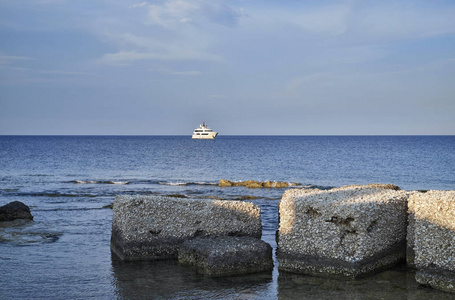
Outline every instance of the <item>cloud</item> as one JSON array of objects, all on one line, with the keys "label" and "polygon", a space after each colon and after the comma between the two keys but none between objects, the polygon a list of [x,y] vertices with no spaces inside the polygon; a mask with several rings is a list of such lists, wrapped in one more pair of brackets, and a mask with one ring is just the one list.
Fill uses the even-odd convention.
[{"label": "cloud", "polygon": [[174,70],[166,68],[161,68],[159,69],[154,70],[156,71],[165,74],[181,76],[197,76],[202,75],[202,72],[197,70],[193,70],[181,71]]},{"label": "cloud", "polygon": [[130,18],[131,22],[127,24],[117,23],[110,18],[109,23],[99,26],[99,34],[106,38],[117,46],[118,51],[104,54],[98,61],[103,64],[116,65],[130,65],[137,61],[153,60],[170,61],[199,61],[220,62],[224,60],[221,55],[213,51],[216,44],[219,39],[218,32],[212,29],[213,24],[227,25],[220,27],[229,28],[237,23],[239,13],[227,5],[225,1],[191,0],[170,0],[152,4],[144,2],[132,6],[144,8],[142,18]]},{"label": "cloud", "polygon": [[135,4],[128,6],[131,8],[136,8],[143,7],[147,6],[147,2],[143,2]]},{"label": "cloud", "polygon": [[292,24],[301,30],[303,35],[310,35],[319,39],[328,37],[337,38],[339,42],[346,40],[338,38],[343,37],[353,44],[383,42],[437,36],[455,33],[455,7],[446,3],[441,6],[441,1],[434,1],[429,4],[425,1],[376,1],[372,2],[347,0],[328,3],[304,2],[293,6],[286,2],[272,7],[262,6],[257,9],[250,9],[247,14],[251,16],[250,21],[254,23],[254,27],[272,28],[286,24]]},{"label": "cloud", "polygon": [[97,61],[102,64],[111,65],[125,66],[130,65],[134,62],[140,60],[164,59],[165,59],[165,55],[161,55],[154,53],[148,53],[133,51],[120,51],[116,53],[110,53],[106,54]]},{"label": "cloud", "polygon": [[19,56],[15,56],[1,55],[0,53],[0,64],[7,64],[16,61],[30,60],[31,58],[29,57]]},{"label": "cloud", "polygon": [[98,63],[109,65],[126,66],[131,65],[138,61],[154,60],[167,61],[183,61],[187,60],[212,61],[218,61],[222,58],[212,54],[199,52],[192,49],[177,49],[170,46],[167,51],[155,52],[139,52],[134,50],[130,51],[121,51],[114,53],[109,53],[102,56],[98,61]]},{"label": "cloud", "polygon": [[66,71],[58,70],[43,70],[39,71],[40,74],[51,75],[86,75],[89,73],[83,72]]},{"label": "cloud", "polygon": [[387,47],[383,46],[375,45],[365,45],[363,46],[341,47],[342,46],[326,49],[322,49],[320,52],[308,57],[306,60],[308,65],[317,66],[328,65],[333,68],[342,65],[356,65],[366,62],[370,62],[375,60],[380,59],[388,55],[390,51]]},{"label": "cloud", "polygon": [[[33,58],[21,56],[12,56],[4,55],[0,54],[0,69],[4,68],[7,64],[9,66],[15,63],[15,62],[31,60]],[[22,69],[18,67],[17,67],[13,69]],[[10,67],[8,68],[12,68],[14,67]]]},{"label": "cloud", "polygon": [[442,6],[436,5],[432,6],[422,5],[415,5],[415,3],[404,1],[402,2],[385,2],[387,3],[378,2],[374,5],[357,8],[354,23],[356,27],[354,30],[361,33],[364,39],[367,35],[379,38],[394,39],[399,39],[420,38],[455,33],[455,8],[448,6]]},{"label": "cloud", "polygon": [[194,70],[191,70],[187,71],[175,71],[171,72],[172,75],[189,76],[197,76],[202,74],[202,72],[200,71]]},{"label": "cloud", "polygon": [[227,1],[219,0],[167,0],[160,4],[154,4],[149,6],[149,14],[151,21],[166,28],[174,28],[189,25],[198,26],[210,23],[220,24],[226,26],[235,26],[243,15],[243,11],[240,9],[235,9],[225,3]]}]

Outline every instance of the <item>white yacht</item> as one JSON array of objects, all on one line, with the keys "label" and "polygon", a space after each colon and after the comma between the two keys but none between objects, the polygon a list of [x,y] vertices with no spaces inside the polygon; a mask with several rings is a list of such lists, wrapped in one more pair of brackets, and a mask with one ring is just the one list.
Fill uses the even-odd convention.
[{"label": "white yacht", "polygon": [[202,123],[204,124],[199,125],[199,127],[195,129],[192,135],[192,139],[213,139],[219,134],[208,127],[207,126],[205,122]]}]

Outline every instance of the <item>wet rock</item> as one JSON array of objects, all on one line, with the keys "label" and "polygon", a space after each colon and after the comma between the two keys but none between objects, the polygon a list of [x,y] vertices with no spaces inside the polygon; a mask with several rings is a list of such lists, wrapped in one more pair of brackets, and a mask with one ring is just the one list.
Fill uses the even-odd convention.
[{"label": "wet rock", "polygon": [[248,236],[260,238],[262,233],[262,228],[259,207],[251,203],[238,201],[225,201],[202,199],[184,199],[159,196],[117,196],[114,202],[111,244],[111,250],[124,260],[143,260],[174,259],[178,258],[178,247],[185,241],[196,237],[217,236]]},{"label": "wet rock", "polygon": [[18,219],[34,220],[33,219],[33,217],[28,206],[23,203],[19,201],[14,201],[0,207],[0,220],[1,222],[8,221],[12,221]]},{"label": "wet rock", "polygon": [[169,194],[164,196],[168,197],[181,198],[188,198],[188,196],[180,194]]},{"label": "wet rock", "polygon": [[255,200],[260,198],[255,196],[249,195],[242,195],[244,196],[239,196],[234,199],[237,200]]},{"label": "wet rock", "polygon": [[410,197],[410,204],[415,217],[414,239],[415,265],[417,269],[416,276],[417,282],[424,285],[428,285],[439,290],[455,293],[455,250],[454,246],[455,240],[455,191],[429,191],[426,193],[413,193]]},{"label": "wet rock", "polygon": [[365,276],[392,266],[405,258],[407,214],[407,192],[396,190],[393,186],[375,185],[362,186],[357,185],[328,190],[291,189],[285,192],[279,205],[280,220],[277,241],[277,257],[279,261],[279,270],[321,276],[356,278]]},{"label": "wet rock", "polygon": [[401,190],[400,187],[392,184],[387,184],[375,183],[371,183],[373,184],[363,185],[352,185],[344,186],[344,188],[348,188],[363,187],[373,188],[386,189],[397,190],[395,191]]},{"label": "wet rock", "polygon": [[186,241],[180,246],[178,258],[181,264],[191,266],[201,273],[212,277],[246,274],[267,271],[271,271],[273,268],[272,249],[270,245],[260,239],[249,237],[218,237],[216,238],[197,238]]},{"label": "wet rock", "polygon": [[249,188],[285,188],[287,187],[299,185],[298,183],[285,182],[269,181],[263,181],[265,182],[251,180],[236,182],[237,181],[232,181],[221,179],[219,182],[219,186],[222,187],[226,187],[241,186]]}]

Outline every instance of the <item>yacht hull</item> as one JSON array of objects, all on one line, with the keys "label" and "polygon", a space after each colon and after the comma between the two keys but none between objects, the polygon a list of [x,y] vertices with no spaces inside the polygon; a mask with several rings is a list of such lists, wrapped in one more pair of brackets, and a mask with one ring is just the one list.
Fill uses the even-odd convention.
[{"label": "yacht hull", "polygon": [[192,139],[215,139],[215,138],[217,135],[217,133],[211,133],[207,135],[198,135],[194,134],[192,135]]}]

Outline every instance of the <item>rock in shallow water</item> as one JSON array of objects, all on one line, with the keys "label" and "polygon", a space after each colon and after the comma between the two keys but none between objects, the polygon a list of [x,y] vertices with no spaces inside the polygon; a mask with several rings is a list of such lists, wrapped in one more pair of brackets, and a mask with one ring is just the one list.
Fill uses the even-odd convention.
[{"label": "rock in shallow water", "polygon": [[200,273],[211,276],[224,276],[246,274],[267,271],[271,271],[273,268],[272,249],[270,245],[260,239],[249,237],[218,237],[214,238],[197,238],[186,241],[180,246],[178,258],[181,264],[192,266]]},{"label": "rock in shallow water", "polygon": [[417,269],[416,278],[417,282],[421,284],[428,285],[439,290],[455,293],[455,191],[430,191],[426,193],[413,193],[410,197],[410,212],[414,213],[414,237],[415,263]]},{"label": "rock in shallow water", "polygon": [[219,186],[222,187],[228,187],[241,186],[249,188],[287,188],[287,187],[299,185],[298,183],[283,182],[271,181],[257,181],[251,180],[236,182],[238,181],[231,181],[223,179],[219,180]]},{"label": "rock in shallow water", "polygon": [[14,201],[0,207],[0,220],[1,222],[8,221],[12,221],[18,219],[34,220],[33,219],[33,217],[28,206],[23,203],[19,201]]},{"label": "rock in shallow water", "polygon": [[178,247],[185,241],[196,237],[219,236],[247,236],[261,238],[262,230],[259,206],[246,202],[197,199],[185,199],[157,196],[117,196],[114,205],[111,244],[111,248],[122,260],[141,260],[174,259],[178,258]]},{"label": "rock in shallow water", "polygon": [[373,273],[395,264],[405,257],[407,210],[407,192],[396,190],[395,186],[370,185],[368,186],[350,186],[326,191],[301,189],[287,190],[283,196],[279,206],[280,221],[278,233],[277,255],[279,262],[279,270],[321,276],[358,278]]}]

